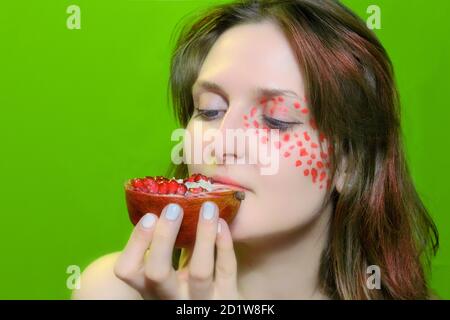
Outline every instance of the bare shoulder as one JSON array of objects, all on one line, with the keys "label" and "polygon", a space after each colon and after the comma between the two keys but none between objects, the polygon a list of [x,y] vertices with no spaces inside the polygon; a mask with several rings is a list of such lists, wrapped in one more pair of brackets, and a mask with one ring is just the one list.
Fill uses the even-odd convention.
[{"label": "bare shoulder", "polygon": [[77,300],[109,300],[124,299],[128,300],[135,299],[142,299],[142,296],[133,288],[120,279],[115,276],[114,271],[114,266],[116,261],[120,254],[120,252],[115,252],[101,257],[92,262],[82,273],[80,281],[80,289],[73,290],[72,295],[72,299]]}]

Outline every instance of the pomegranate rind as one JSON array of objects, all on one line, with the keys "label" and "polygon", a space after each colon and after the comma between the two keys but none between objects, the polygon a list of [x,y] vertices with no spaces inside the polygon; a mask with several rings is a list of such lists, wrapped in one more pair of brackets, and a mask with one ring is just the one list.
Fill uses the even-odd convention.
[{"label": "pomegranate rind", "polygon": [[183,209],[183,218],[178,235],[176,240],[175,247],[180,248],[192,247],[195,242],[200,209],[203,203],[207,201],[212,201],[217,204],[219,211],[219,216],[227,222],[228,224],[232,222],[238,211],[241,203],[240,197],[236,195],[239,191],[227,188],[219,189],[209,192],[204,192],[197,194],[188,194],[184,195],[174,194],[155,194],[136,191],[130,185],[130,179],[125,184],[125,190],[126,202],[130,220],[135,226],[146,213],[152,213],[159,216],[164,208],[171,203],[179,204]]}]

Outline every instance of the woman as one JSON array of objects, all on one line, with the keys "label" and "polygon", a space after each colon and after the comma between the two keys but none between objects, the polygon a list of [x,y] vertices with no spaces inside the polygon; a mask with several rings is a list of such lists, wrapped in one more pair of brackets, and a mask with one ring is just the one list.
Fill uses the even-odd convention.
[{"label": "woman", "polygon": [[[124,251],[99,258],[85,270],[81,279],[81,289],[74,293],[74,298],[187,299],[424,299],[430,296],[423,264],[438,248],[437,230],[415,190],[405,159],[401,138],[399,101],[390,60],[377,38],[356,15],[336,1],[290,0],[286,1],[243,1],[219,6],[209,10],[181,33],[171,64],[171,86],[176,116],[189,133],[195,136],[194,126],[202,123],[203,130],[258,129],[258,143],[273,143],[262,137],[274,129],[282,135],[277,147],[280,152],[278,172],[272,175],[261,175],[258,164],[236,165],[231,160],[247,158],[249,150],[230,148],[215,156],[219,165],[190,164],[176,168],[176,176],[199,172],[232,181],[246,190],[246,197],[234,221],[228,226],[218,215],[216,204],[208,203],[201,210],[195,246],[182,252],[178,271],[172,267],[173,245],[184,213],[176,206],[165,207],[160,219],[150,213],[136,226]],[[370,284],[371,270],[378,270],[379,286]]]}]

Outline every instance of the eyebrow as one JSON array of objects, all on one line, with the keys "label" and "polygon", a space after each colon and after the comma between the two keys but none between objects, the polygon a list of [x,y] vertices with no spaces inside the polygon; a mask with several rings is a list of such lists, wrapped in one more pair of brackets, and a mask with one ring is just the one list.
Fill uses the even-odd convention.
[{"label": "eyebrow", "polygon": [[[261,96],[263,97],[270,98],[278,96],[291,96],[289,97],[299,98],[299,96],[296,92],[292,90],[273,88],[264,88],[258,87],[255,91],[257,94],[257,96]],[[197,81],[193,86],[194,95],[196,90],[202,89],[206,91],[210,91],[218,94],[224,97],[229,102],[229,97],[225,90],[218,84],[213,82],[207,81]]]}]

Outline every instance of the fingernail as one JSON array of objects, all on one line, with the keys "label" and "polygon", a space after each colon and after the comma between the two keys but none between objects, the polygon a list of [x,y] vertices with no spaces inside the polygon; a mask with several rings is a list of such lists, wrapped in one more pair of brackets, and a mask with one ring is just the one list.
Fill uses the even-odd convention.
[{"label": "fingernail", "polygon": [[147,213],[142,219],[141,223],[143,227],[143,228],[147,229],[151,228],[154,224],[156,220],[156,216],[155,215],[151,213]]},{"label": "fingernail", "polygon": [[220,220],[218,221],[218,225],[217,232],[220,233],[221,233],[222,229],[222,226]]},{"label": "fingernail", "polygon": [[181,211],[179,206],[175,204],[170,204],[167,209],[165,215],[165,217],[169,220],[176,220],[179,216]]},{"label": "fingernail", "polygon": [[202,206],[202,215],[205,220],[210,220],[214,217],[215,213],[215,206],[213,202],[207,201]]}]

